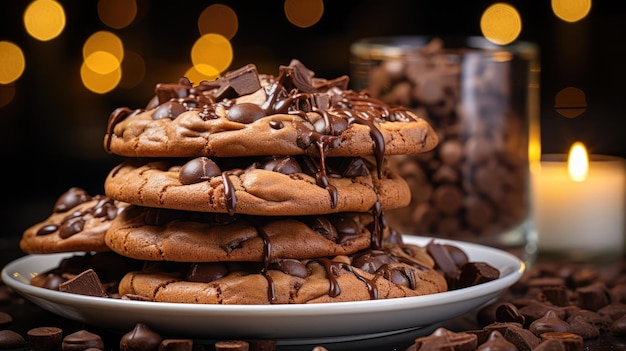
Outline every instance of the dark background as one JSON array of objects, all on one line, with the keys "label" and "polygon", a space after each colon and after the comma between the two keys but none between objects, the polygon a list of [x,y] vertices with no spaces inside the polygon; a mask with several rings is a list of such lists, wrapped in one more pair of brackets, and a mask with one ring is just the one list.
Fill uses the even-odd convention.
[{"label": "dark background", "polygon": [[[26,71],[15,84],[15,99],[8,105],[0,108],[0,147],[3,164],[3,205],[0,245],[13,245],[24,229],[48,216],[57,197],[71,186],[80,186],[94,194],[103,193],[103,182],[110,169],[120,162],[120,158],[105,153],[102,142],[109,113],[119,106],[143,107],[153,94],[155,83],[176,81],[181,72],[174,69],[189,61],[189,49],[198,37],[197,18],[201,11],[213,2],[193,0],[161,1],[138,0],[139,18],[127,28],[115,31],[98,21],[96,1],[69,1],[60,1],[66,10],[67,22],[64,34],[49,42],[37,41],[26,34],[21,18],[28,1],[3,1],[0,5],[0,40],[8,40],[20,45],[26,57]],[[541,59],[541,120],[543,152],[566,152],[573,141],[584,141],[590,152],[626,157],[626,123],[624,82],[626,78],[626,14],[620,1],[599,0],[593,2],[589,16],[578,23],[565,23],[553,15],[549,1],[507,1],[519,10],[524,28],[519,38],[539,44]],[[296,57],[320,77],[332,78],[349,73],[349,47],[357,38],[384,35],[480,35],[479,19],[483,11],[497,1],[421,1],[409,0],[361,1],[326,1],[324,16],[315,26],[304,29],[291,25],[284,16],[283,1],[224,1],[237,12],[240,28],[231,41],[234,52],[233,70],[248,63],[257,63],[263,73],[276,73],[278,67]],[[122,38],[129,49],[141,52],[146,61],[146,77],[141,84],[129,89],[118,89],[103,95],[94,94],[83,87],[79,75],[83,43],[94,31],[110,30]],[[569,120],[554,111],[554,96],[569,85],[585,91],[588,107],[582,115]]]}]

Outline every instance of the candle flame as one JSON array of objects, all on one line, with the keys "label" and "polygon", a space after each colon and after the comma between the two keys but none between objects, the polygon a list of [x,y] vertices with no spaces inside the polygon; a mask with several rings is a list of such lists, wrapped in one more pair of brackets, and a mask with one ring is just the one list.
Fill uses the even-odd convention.
[{"label": "candle flame", "polygon": [[585,180],[587,176],[588,170],[588,157],[586,149],[583,143],[579,142],[575,142],[570,149],[568,160],[568,167],[569,175],[572,180],[577,182],[581,182]]}]

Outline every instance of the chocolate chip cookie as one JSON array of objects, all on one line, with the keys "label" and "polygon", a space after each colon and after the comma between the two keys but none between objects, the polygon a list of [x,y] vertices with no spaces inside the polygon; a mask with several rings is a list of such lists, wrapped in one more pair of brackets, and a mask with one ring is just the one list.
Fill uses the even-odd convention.
[{"label": "chocolate chip cookie", "polygon": [[20,247],[23,252],[31,254],[40,254],[79,251],[92,251],[97,252],[110,251],[104,240],[105,233],[115,218],[125,209],[128,204],[114,200],[103,195],[90,196],[84,189],[72,187],[58,198],[54,206],[52,214],[46,219],[39,223],[33,225],[25,230],[20,241]]},{"label": "chocolate chip cookie", "polygon": [[404,108],[392,107],[370,96],[365,92],[358,93],[347,89],[349,78],[345,76],[330,80],[319,78],[299,61],[294,60],[287,66],[281,66],[277,77],[258,73],[255,65],[247,65],[211,82],[204,81],[195,86],[188,79],[182,79],[176,84],[157,84],[155,97],[144,108],[132,110],[126,107],[118,108],[110,115],[104,145],[108,152],[127,157],[185,157],[208,156],[229,157],[271,155],[288,155],[347,156],[409,154],[424,152],[435,148],[438,138],[428,122]]},{"label": "chocolate chip cookie", "polygon": [[368,212],[378,203],[383,210],[407,205],[410,200],[408,186],[404,180],[384,166],[381,170],[373,162],[361,157],[334,157],[321,160],[306,156],[295,157],[287,156],[243,158],[213,158],[201,157],[190,159],[171,159],[151,160],[145,163],[134,160],[127,160],[111,171],[105,181],[105,194],[115,199],[143,206],[205,212],[275,216],[317,214],[344,212]]},{"label": "chocolate chip cookie", "polygon": [[120,281],[119,294],[137,296],[154,301],[205,304],[293,304],[372,300],[424,295],[447,291],[446,279],[433,268],[434,263],[423,248],[412,245],[402,245],[386,243],[384,248],[379,250],[363,250],[351,255],[343,255],[302,260],[288,259],[277,259],[266,266],[253,262],[181,263],[162,262],[149,264],[141,271],[130,272]]},{"label": "chocolate chip cookie", "polygon": [[341,213],[322,216],[301,216],[297,217],[230,215],[201,212],[181,211],[143,207],[130,205],[111,226],[106,235],[106,243],[114,251],[124,256],[140,260],[190,262],[251,261],[261,262],[284,258],[300,259],[351,254],[370,247],[373,234],[370,230],[375,217],[366,213]]}]

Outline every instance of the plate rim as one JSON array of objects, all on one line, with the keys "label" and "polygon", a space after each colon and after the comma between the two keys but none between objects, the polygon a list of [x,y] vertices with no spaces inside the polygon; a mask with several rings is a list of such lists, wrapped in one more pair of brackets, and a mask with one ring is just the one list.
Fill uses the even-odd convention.
[{"label": "plate rim", "polygon": [[[50,260],[70,256],[81,252],[73,252],[50,254],[27,255],[14,260],[2,268],[1,277],[6,284],[30,300],[34,297],[50,303],[96,309],[125,307],[129,310],[146,311],[159,310],[158,314],[169,313],[178,313],[194,317],[228,314],[233,317],[257,318],[270,316],[279,320],[293,318],[296,314],[299,318],[314,317],[323,317],[329,315],[328,309],[332,307],[333,314],[344,313],[354,316],[376,313],[391,313],[421,308],[454,304],[467,300],[480,298],[490,295],[497,296],[520,279],[526,268],[525,264],[521,259],[506,251],[480,244],[426,236],[402,235],[405,243],[423,246],[431,240],[440,243],[454,244],[469,249],[470,253],[477,252],[488,255],[495,261],[504,261],[507,267],[497,267],[501,272],[500,279],[461,289],[419,296],[389,299],[308,304],[244,305],[229,305],[195,304],[128,300],[86,296],[51,290],[30,285],[27,281],[14,275],[19,272],[18,268],[33,260]],[[424,326],[416,323],[413,327]],[[74,319],[64,314],[63,317]],[[49,309],[33,301],[45,309]],[[508,268],[508,272],[501,271]]]}]

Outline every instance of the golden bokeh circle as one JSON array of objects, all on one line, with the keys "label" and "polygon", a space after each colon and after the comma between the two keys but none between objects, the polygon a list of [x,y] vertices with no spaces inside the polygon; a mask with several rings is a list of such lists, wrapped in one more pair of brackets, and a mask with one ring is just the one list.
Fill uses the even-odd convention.
[{"label": "golden bokeh circle", "polygon": [[490,5],[483,13],[480,20],[480,26],[483,36],[488,40],[499,45],[505,45],[515,41],[521,32],[522,26],[521,18],[517,10],[509,4],[500,2]]}]

